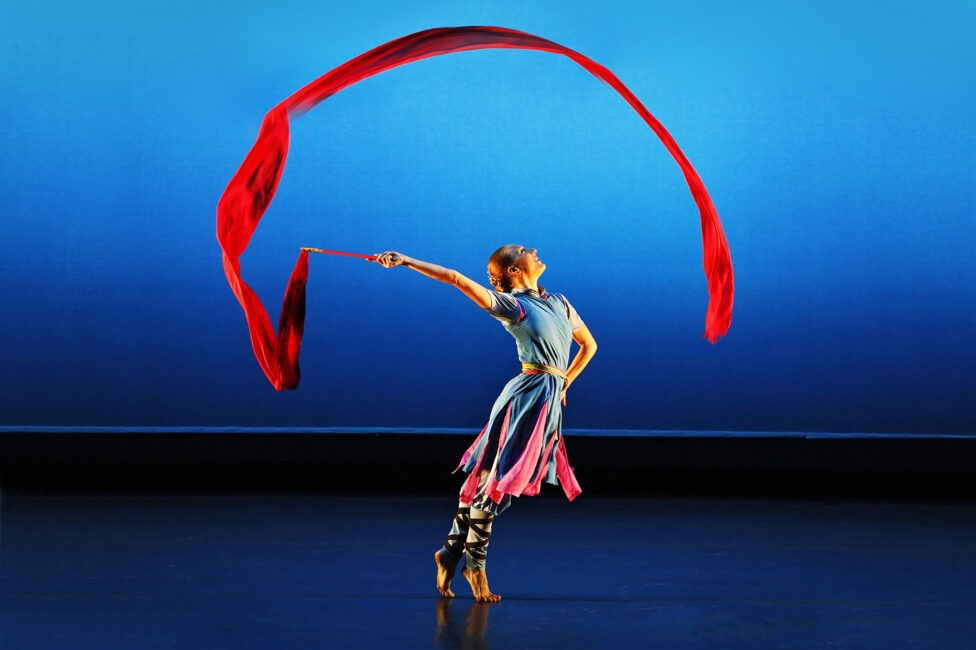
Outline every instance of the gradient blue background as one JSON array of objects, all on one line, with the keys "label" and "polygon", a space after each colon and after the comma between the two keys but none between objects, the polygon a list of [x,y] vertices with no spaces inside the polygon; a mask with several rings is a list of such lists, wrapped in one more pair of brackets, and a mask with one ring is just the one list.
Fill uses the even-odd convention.
[{"label": "gradient blue background", "polygon": [[488,254],[507,242],[537,247],[548,268],[541,284],[570,298],[600,344],[598,354],[569,392],[566,428],[917,433],[972,433],[976,311],[974,153],[976,10],[971,2],[901,3],[383,3],[351,3],[44,3],[5,8],[0,25],[0,193],[2,200],[0,425],[481,427],[498,391],[518,369],[512,337],[458,292],[406,269],[385,270],[362,260],[313,255],[299,390],[276,394],[255,362],[243,315],[224,278],[215,233],[215,204],[253,142],[264,113],[294,90],[367,49],[422,28],[471,24],[500,25],[540,35],[573,48],[610,68],[669,130],[703,178],[723,222],[737,277],[731,331],[714,346],[702,338],[707,299],[697,210],[677,166],[655,136],[619,96],[565,57],[537,52],[485,51],[448,55],[389,71],[349,88],[293,122],[291,153],[276,197],[242,259],[243,273],[276,321],[285,284],[302,244],[368,253],[389,249],[450,266],[484,282]]}]

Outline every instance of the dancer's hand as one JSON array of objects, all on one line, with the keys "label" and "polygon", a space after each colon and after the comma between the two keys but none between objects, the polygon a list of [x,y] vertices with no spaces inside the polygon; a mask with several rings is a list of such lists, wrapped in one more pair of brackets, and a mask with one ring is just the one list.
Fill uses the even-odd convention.
[{"label": "dancer's hand", "polygon": [[404,264],[407,258],[403,255],[394,251],[388,251],[377,255],[376,256],[376,262],[377,262],[386,268],[391,268],[395,266]]}]

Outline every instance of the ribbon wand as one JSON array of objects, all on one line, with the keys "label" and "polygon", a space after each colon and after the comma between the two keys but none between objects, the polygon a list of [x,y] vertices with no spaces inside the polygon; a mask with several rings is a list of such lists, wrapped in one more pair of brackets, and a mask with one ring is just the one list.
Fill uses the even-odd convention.
[{"label": "ribbon wand", "polygon": [[334,251],[321,249],[310,247],[302,247],[301,250],[307,252],[323,253],[337,255],[357,257],[373,261],[377,260],[375,255],[366,255],[353,253]]}]

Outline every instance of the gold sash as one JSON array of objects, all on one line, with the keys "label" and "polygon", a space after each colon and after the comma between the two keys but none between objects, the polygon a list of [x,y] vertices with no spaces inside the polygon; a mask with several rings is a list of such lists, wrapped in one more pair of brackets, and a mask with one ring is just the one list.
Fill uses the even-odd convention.
[{"label": "gold sash", "polygon": [[554,375],[568,381],[568,378],[565,372],[555,367],[546,365],[526,363],[522,362],[522,372],[526,374],[539,374],[541,373]]}]

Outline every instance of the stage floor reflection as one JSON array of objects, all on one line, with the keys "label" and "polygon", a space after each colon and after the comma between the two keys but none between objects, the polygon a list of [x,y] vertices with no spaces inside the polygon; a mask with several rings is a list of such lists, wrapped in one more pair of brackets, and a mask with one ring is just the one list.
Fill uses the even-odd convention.
[{"label": "stage floor reflection", "polygon": [[435,589],[433,554],[447,536],[457,503],[452,496],[253,494],[1,495],[0,508],[0,648],[209,648],[562,648],[657,647],[666,648],[971,647],[976,628],[976,503],[951,503],[679,498],[613,498],[584,494],[571,504],[553,487],[548,494],[518,499],[495,522],[488,552],[488,578],[501,603],[476,604],[460,572],[453,581],[455,600],[442,599]]}]

